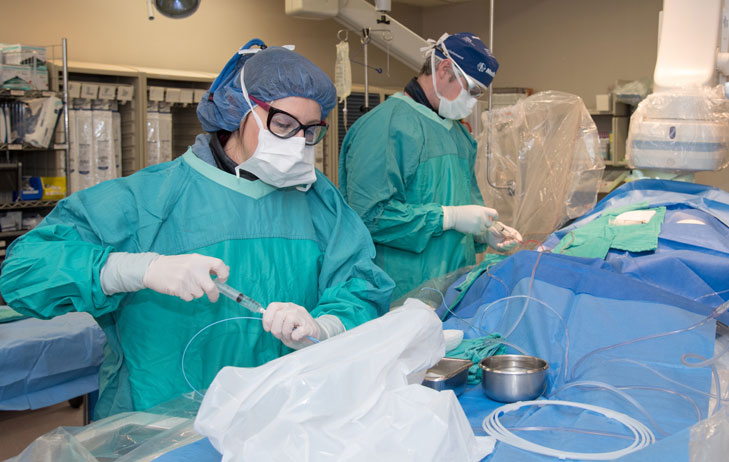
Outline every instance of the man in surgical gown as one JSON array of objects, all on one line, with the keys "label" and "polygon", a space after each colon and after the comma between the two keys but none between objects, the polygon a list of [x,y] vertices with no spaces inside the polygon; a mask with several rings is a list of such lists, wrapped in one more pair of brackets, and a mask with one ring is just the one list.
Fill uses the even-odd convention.
[{"label": "man in surgical gown", "polygon": [[452,35],[444,34],[438,42],[433,41],[420,74],[409,82],[404,93],[397,93],[360,118],[349,130],[342,144],[339,169],[340,190],[350,205],[361,217],[369,230],[376,245],[376,261],[396,282],[394,300],[428,280],[475,263],[476,253],[485,250],[487,243],[500,252],[510,250],[521,240],[518,232],[500,223],[493,226],[498,218],[496,210],[485,207],[474,174],[476,143],[464,125],[457,121],[470,114],[476,100],[490,83],[499,64],[478,37],[467,32]]},{"label": "man in surgical gown", "polygon": [[[334,186],[313,167],[313,144],[321,139],[323,120],[336,103],[335,88],[327,75],[300,54],[278,46],[255,51],[246,45],[231,59],[198,105],[198,116],[207,134],[198,136],[193,146],[179,158],[79,192],[60,202],[39,226],[14,242],[2,267],[0,292],[15,310],[45,319],[71,311],[86,311],[96,318],[107,336],[96,419],[122,411],[143,410],[191,390],[189,386],[205,389],[223,365],[256,366],[311,343],[306,337],[323,340],[379,316],[387,310],[394,283],[373,262],[374,248],[369,234],[356,213],[347,206]],[[242,319],[221,323],[206,330],[187,349],[184,367],[190,386],[181,372],[181,358],[189,340],[206,325],[229,318],[254,315],[227,299],[219,299],[215,276],[267,307],[262,321]]]}]

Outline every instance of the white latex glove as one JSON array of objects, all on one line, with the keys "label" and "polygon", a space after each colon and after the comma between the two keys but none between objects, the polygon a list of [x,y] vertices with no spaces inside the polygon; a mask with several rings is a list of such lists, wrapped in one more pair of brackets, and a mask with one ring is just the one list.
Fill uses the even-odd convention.
[{"label": "white latex glove", "polygon": [[229,275],[229,268],[221,259],[197,254],[183,254],[170,256],[160,256],[152,261],[147,268],[143,278],[144,286],[161,293],[178,297],[186,301],[190,301],[194,298],[200,298],[206,293],[210,302],[215,303],[219,297],[219,291],[210,275],[213,273],[217,275],[217,280],[224,283]]},{"label": "white latex glove", "polygon": [[318,324],[305,308],[294,303],[276,302],[272,302],[267,307],[263,315],[262,322],[264,330],[271,333],[285,344],[291,348],[298,349],[312,343],[305,337],[310,336],[316,339],[320,339],[320,329]]},{"label": "white latex glove", "polygon": [[443,231],[454,229],[465,234],[482,235],[498,218],[498,212],[494,209],[476,205],[467,205],[463,206],[442,206],[443,214]]},{"label": "white latex glove", "polygon": [[482,243],[486,243],[491,247],[500,252],[507,252],[522,242],[522,237],[518,231],[500,222],[495,222],[486,232],[481,235],[475,237],[476,242]]}]

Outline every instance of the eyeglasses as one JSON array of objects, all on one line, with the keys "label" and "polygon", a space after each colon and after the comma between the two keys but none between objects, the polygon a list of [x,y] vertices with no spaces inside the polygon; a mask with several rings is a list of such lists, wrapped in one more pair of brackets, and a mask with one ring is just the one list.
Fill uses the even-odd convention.
[{"label": "eyeglasses", "polygon": [[280,138],[285,139],[295,136],[300,130],[304,131],[305,144],[309,145],[314,145],[320,142],[323,138],[328,128],[327,123],[323,120],[317,123],[305,125],[300,122],[296,117],[280,109],[274,107],[250,95],[250,99],[263,109],[268,111],[267,124],[268,130],[274,135]]},{"label": "eyeglasses", "polygon": [[461,72],[465,79],[468,85],[467,90],[471,96],[478,99],[484,94],[484,89],[471,78],[465,72],[461,71]]},{"label": "eyeglasses", "polygon": [[445,45],[446,44],[440,44],[439,50],[449,59],[452,65],[453,69],[455,69],[459,72],[454,71],[454,75],[458,76],[459,74],[464,77],[467,83],[467,90],[470,95],[471,96],[478,99],[484,94],[484,89],[478,83],[465,73],[450,55]]}]

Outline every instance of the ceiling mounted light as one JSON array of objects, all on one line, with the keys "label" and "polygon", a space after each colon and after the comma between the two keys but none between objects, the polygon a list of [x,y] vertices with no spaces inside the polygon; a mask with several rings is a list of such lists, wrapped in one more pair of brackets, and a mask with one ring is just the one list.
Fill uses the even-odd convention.
[{"label": "ceiling mounted light", "polygon": [[154,8],[164,16],[174,19],[179,19],[187,17],[191,15],[197,11],[201,0],[148,0],[148,16],[150,20],[154,20]]}]

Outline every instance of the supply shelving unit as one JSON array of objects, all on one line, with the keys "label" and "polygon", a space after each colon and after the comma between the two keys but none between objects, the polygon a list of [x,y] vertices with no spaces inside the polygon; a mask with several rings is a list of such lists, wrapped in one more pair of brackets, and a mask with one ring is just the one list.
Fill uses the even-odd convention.
[{"label": "supply shelving unit", "polygon": [[[146,167],[148,163],[147,130],[147,106],[150,101],[149,88],[156,87],[191,90],[199,92],[208,89],[216,75],[211,73],[107,64],[70,61],[68,67],[71,84],[79,84],[90,83],[102,85],[131,85],[133,93],[131,100],[119,104],[119,112],[121,116],[122,176],[127,176]],[[193,98],[188,104],[172,103],[172,150],[173,158],[184,153],[188,146],[194,142],[194,136],[203,132],[195,112],[198,100]]]},{"label": "supply shelving unit", "polygon": [[139,137],[143,114],[143,110],[135,98],[140,91],[139,86],[138,72],[133,68],[121,66],[72,61],[68,62],[68,77],[70,82],[81,84],[89,83],[111,85],[131,85],[134,96],[129,102],[119,101],[119,112],[121,116],[122,158],[121,168],[123,175],[129,175],[143,167],[139,161],[137,153],[141,145],[141,141]]},{"label": "supply shelving unit", "polygon": [[612,106],[612,110],[607,112],[593,111],[589,112],[597,127],[599,132],[609,132],[611,135],[608,157],[604,159],[606,166],[627,167],[627,163],[625,159],[626,143],[628,134],[629,116],[629,105],[623,103],[615,102]]},{"label": "supply shelving unit", "polygon": [[[61,98],[63,102],[63,110],[54,135],[48,147],[36,147],[23,143],[0,143],[0,174],[3,178],[4,196],[0,201],[0,212],[37,209],[43,215],[56,205],[58,201],[30,200],[20,200],[19,192],[22,188],[23,176],[29,174],[39,176],[66,176],[66,188],[68,188],[68,129],[68,94],[65,86],[60,82],[66,82],[68,77],[67,60],[67,41],[64,37],[60,45],[62,57],[54,65],[49,58],[47,65],[49,76],[49,90],[0,89],[0,102],[16,102],[23,98],[40,98],[54,96]],[[0,231],[0,260],[4,258],[4,251],[11,241],[28,231],[26,228],[16,230]],[[18,199],[12,200],[12,191],[18,191]],[[58,45],[49,47],[55,49]]]},{"label": "supply shelving unit", "polygon": [[[147,126],[147,102],[151,101],[149,88],[160,88],[191,91],[198,96],[203,92],[207,90],[215,79],[216,75],[211,73],[139,67],[140,95],[144,100],[145,111],[143,115],[142,131],[146,140]],[[183,154],[194,141],[196,135],[204,132],[196,114],[197,105],[199,98],[193,97],[192,102],[181,102],[169,97],[167,90],[164,99],[158,102],[171,104],[172,128],[171,150],[173,159]],[[145,142],[142,154],[143,162],[146,166],[149,158],[148,146]]]},{"label": "supply shelving unit", "polygon": [[604,161],[606,167],[601,186],[598,192],[598,199],[600,199],[622,184],[629,174],[630,170],[625,157],[630,115],[630,105],[614,101],[610,111],[597,111],[591,110],[590,113],[599,131],[610,133],[610,138],[608,154]]}]

